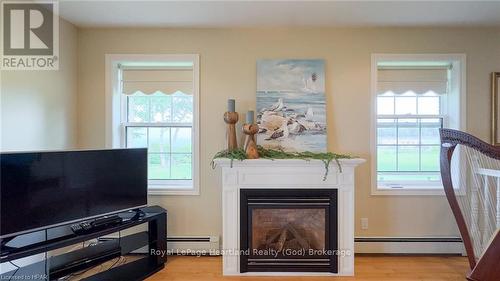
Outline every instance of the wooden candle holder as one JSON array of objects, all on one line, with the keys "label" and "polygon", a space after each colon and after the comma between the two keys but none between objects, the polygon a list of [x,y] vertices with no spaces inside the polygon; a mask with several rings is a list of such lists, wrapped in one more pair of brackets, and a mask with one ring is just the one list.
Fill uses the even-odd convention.
[{"label": "wooden candle holder", "polygon": [[255,134],[259,131],[259,128],[257,124],[244,124],[243,127],[243,132],[247,135],[245,140],[244,149],[246,153],[248,159],[258,159],[259,157],[257,146],[255,138]]},{"label": "wooden candle holder", "polygon": [[227,148],[228,150],[232,150],[237,149],[238,145],[237,144],[236,130],[235,125],[238,121],[239,117],[237,112],[227,112],[225,113],[224,114],[224,120],[227,125],[227,143],[228,147]]}]

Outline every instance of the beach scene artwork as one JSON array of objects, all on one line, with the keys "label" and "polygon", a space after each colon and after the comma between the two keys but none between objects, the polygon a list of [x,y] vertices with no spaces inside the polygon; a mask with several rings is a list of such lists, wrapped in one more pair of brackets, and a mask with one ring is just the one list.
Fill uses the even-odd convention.
[{"label": "beach scene artwork", "polygon": [[257,136],[257,144],[266,148],[279,149],[288,152],[327,152],[326,117],[324,60],[302,60],[289,59],[285,60],[257,60],[257,99],[256,106],[259,129]]}]

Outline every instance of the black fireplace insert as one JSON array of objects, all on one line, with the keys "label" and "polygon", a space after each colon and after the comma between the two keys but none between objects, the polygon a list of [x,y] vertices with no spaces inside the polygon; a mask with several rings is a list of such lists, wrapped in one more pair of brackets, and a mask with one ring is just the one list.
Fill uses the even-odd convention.
[{"label": "black fireplace insert", "polygon": [[240,195],[240,245],[242,252],[240,256],[240,272],[338,272],[337,217],[337,189],[242,189]]}]

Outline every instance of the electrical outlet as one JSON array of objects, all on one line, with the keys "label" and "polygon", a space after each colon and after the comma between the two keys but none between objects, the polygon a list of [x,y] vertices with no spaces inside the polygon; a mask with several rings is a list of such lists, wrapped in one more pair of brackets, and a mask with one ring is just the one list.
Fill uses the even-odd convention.
[{"label": "electrical outlet", "polygon": [[368,218],[361,218],[361,229],[363,230],[367,230],[368,228]]}]

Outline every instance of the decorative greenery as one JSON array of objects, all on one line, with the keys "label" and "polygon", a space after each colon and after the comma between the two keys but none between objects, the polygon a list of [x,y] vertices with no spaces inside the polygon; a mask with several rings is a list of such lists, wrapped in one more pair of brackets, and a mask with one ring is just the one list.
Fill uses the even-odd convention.
[{"label": "decorative greenery", "polygon": [[[286,152],[281,150],[267,149],[261,146],[257,146],[260,158],[268,159],[272,160],[279,159],[301,159],[307,161],[314,160],[312,159],[320,160],[324,163],[325,167],[325,173],[323,179],[324,182],[328,175],[329,170],[329,166],[331,161],[335,160],[339,168],[339,171],[342,172],[342,168],[338,159],[352,159],[353,157],[349,155],[332,153],[332,152],[321,153],[305,152]],[[236,160],[242,161],[247,159],[246,153],[243,149],[239,148],[234,150],[224,150],[216,153],[211,162],[212,168],[215,168],[215,164],[214,160],[218,158],[227,158],[231,160],[231,168],[233,165],[233,161]]]}]

